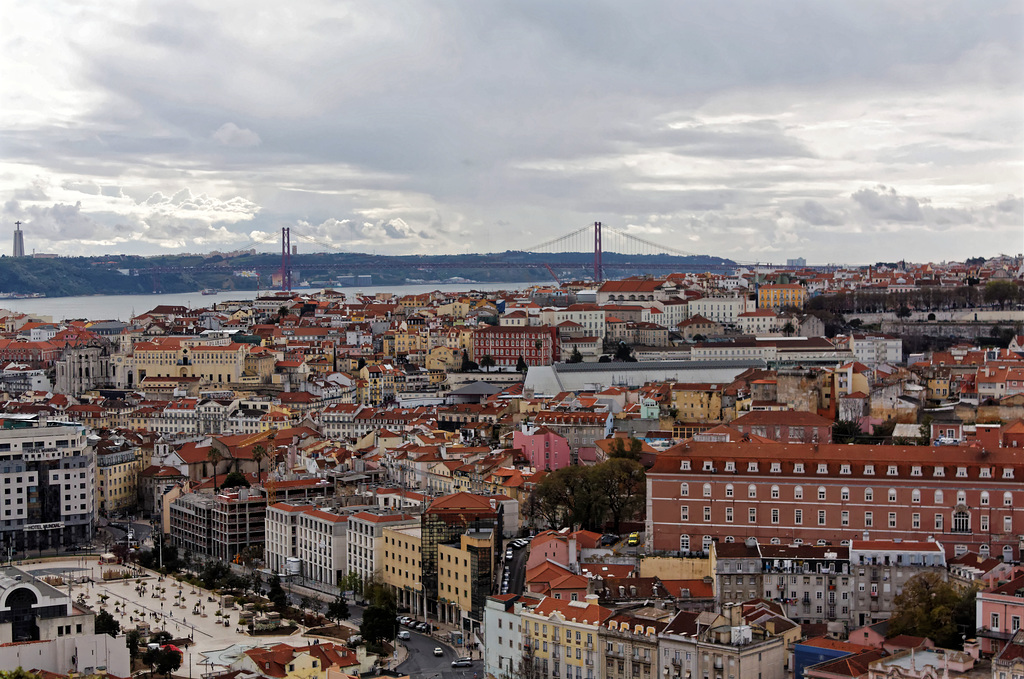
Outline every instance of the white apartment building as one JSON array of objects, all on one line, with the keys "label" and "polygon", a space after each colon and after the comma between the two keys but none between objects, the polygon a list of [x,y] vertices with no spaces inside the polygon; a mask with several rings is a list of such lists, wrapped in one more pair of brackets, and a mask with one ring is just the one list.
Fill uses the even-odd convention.
[{"label": "white apartment building", "polygon": [[267,509],[265,556],[267,566],[275,573],[297,574],[307,584],[317,583],[331,587],[336,586],[339,578],[348,572],[347,559],[347,531],[348,517],[328,511],[315,505],[286,503],[282,502],[273,505]]},{"label": "white apartment building", "polygon": [[409,514],[378,514],[367,512],[360,512],[348,517],[347,566],[349,571],[357,573],[364,582],[382,571],[383,530],[387,527],[419,525],[420,519]]},{"label": "white apartment building", "polygon": [[[523,658],[520,618],[523,607],[523,595],[511,594],[489,596],[486,600],[484,608],[484,623],[483,628],[485,636],[484,669],[485,675],[490,677],[517,676],[520,664]],[[532,606],[539,602],[529,599]]]},{"label": "white apartment building", "polygon": [[728,324],[736,324],[740,314],[756,310],[756,301],[747,299],[745,295],[739,296],[713,296],[690,300],[687,305],[688,317],[699,315],[719,323]]},{"label": "white apartment building", "polygon": [[541,310],[534,324],[554,327],[568,321],[581,325],[581,332],[587,336],[603,338],[606,330],[605,321],[605,310],[594,304],[574,304],[564,308],[552,307],[546,307]]}]

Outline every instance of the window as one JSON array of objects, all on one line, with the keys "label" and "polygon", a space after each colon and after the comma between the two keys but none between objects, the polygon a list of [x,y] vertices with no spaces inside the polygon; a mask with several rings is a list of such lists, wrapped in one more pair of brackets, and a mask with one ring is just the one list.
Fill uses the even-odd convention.
[{"label": "window", "polygon": [[943,530],[943,514],[935,514],[935,521],[934,525],[937,532]]},{"label": "window", "polygon": [[817,466],[817,474],[828,474],[828,467],[827,463],[819,463]]},{"label": "window", "polygon": [[894,512],[888,512],[888,524],[889,528],[896,528],[897,523],[897,514]]},{"label": "window", "polygon": [[983,467],[979,469],[980,478],[991,478],[991,468],[987,467]]},{"label": "window", "polygon": [[682,483],[680,487],[680,496],[683,497],[688,497],[689,493],[688,483]]},{"label": "window", "polygon": [[850,491],[848,487],[843,487],[841,490],[841,501],[848,501],[850,498]]},{"label": "window", "polygon": [[921,521],[920,522],[921,517],[920,513],[912,513],[912,528],[919,529]]},{"label": "window", "polygon": [[802,463],[795,463],[794,466],[794,473],[799,474],[800,474],[804,473],[804,464]]},{"label": "window", "polygon": [[988,506],[990,503],[990,497],[988,491],[983,491],[980,496],[980,504],[983,506]]},{"label": "window", "polygon": [[980,518],[980,522],[979,527],[981,531],[986,532],[989,530],[989,515],[982,515]]},{"label": "window", "polygon": [[781,463],[777,462],[773,462],[772,464],[771,462],[770,472],[773,473],[781,473]]},{"label": "window", "polygon": [[934,504],[939,505],[943,504],[944,500],[943,491],[941,490],[936,490],[934,493]]},{"label": "window", "polygon": [[681,514],[679,519],[683,522],[688,522],[688,505],[683,505],[680,510]]},{"label": "window", "polygon": [[933,476],[936,477],[944,477],[944,467],[938,466],[933,469]]},{"label": "window", "polygon": [[912,503],[921,503],[921,494],[919,489],[914,489],[912,492]]},{"label": "window", "polygon": [[959,510],[953,513],[953,519],[952,528],[953,532],[962,533],[970,532],[970,517],[969,513],[963,510]]},{"label": "window", "polygon": [[725,462],[725,472],[734,472],[736,471],[735,466],[735,462],[730,461],[726,461],[728,462]]},{"label": "window", "polygon": [[711,522],[711,507],[706,505],[703,509],[703,516],[705,522]]},{"label": "window", "polygon": [[780,496],[780,491],[779,486],[773,485],[771,488],[771,499],[778,499]]},{"label": "window", "polygon": [[826,498],[826,491],[825,487],[821,487],[819,486],[817,490],[817,494],[818,500],[825,500]]},{"label": "window", "polygon": [[873,502],[873,488],[866,488],[864,491],[864,502]]},{"label": "window", "polygon": [[999,626],[1000,620],[999,613],[994,612],[990,614],[990,630],[995,631],[999,631]]},{"label": "window", "polygon": [[750,507],[748,510],[748,522],[754,525],[757,521],[757,511],[755,507]]},{"label": "window", "polygon": [[690,536],[685,534],[680,536],[680,552],[689,552],[690,548]]},{"label": "window", "polygon": [[888,489],[888,502],[893,503],[897,501],[897,491],[893,488]]},{"label": "window", "polygon": [[799,500],[803,500],[803,490],[801,486],[796,486],[794,489],[794,499]]},{"label": "window", "polygon": [[873,512],[867,511],[864,515],[864,525],[869,528],[873,526]]},{"label": "window", "polygon": [[712,488],[710,483],[704,483],[703,486],[703,497],[711,497],[712,493]]},{"label": "window", "polygon": [[748,498],[756,498],[757,492],[756,485],[750,484],[748,487]]},{"label": "window", "polygon": [[732,484],[727,484],[725,490],[725,497],[730,498],[734,496],[734,488]]},{"label": "window", "polygon": [[771,524],[778,524],[780,520],[779,512],[779,508],[771,508]]},{"label": "window", "polygon": [[850,515],[849,511],[841,511],[841,525],[845,527],[845,526],[849,526],[849,521]]},{"label": "window", "polygon": [[703,471],[714,471],[714,466],[713,462],[709,460],[705,460],[702,467]]},{"label": "window", "polygon": [[794,525],[802,525],[802,510],[797,508],[794,512]]},{"label": "window", "polygon": [[1008,515],[1003,517],[1003,532],[1008,533],[1012,533],[1012,517]]},{"label": "window", "polygon": [[1002,479],[1013,479],[1014,477],[1013,468],[1003,468]]},{"label": "window", "polygon": [[967,468],[965,467],[957,467],[956,477],[961,478],[966,478],[967,476]]},{"label": "window", "polygon": [[733,507],[727,507],[726,510],[726,522],[730,522],[729,523],[733,522]]},{"label": "window", "polygon": [[681,471],[690,471],[691,469],[691,464],[689,460],[683,460],[681,463]]},{"label": "window", "polygon": [[840,474],[843,475],[847,475],[851,474],[851,465],[849,464],[842,464],[840,468]]},{"label": "window", "polygon": [[826,510],[818,510],[818,525],[826,525]]},{"label": "window", "polygon": [[867,475],[874,475],[874,465],[865,465],[864,468],[864,474]]},{"label": "window", "polygon": [[757,462],[748,462],[747,471],[748,472],[757,472],[759,471]]},{"label": "window", "polygon": [[1013,506],[1012,492],[1006,491],[1008,492],[1004,492],[1003,499],[1003,506]]},{"label": "window", "polygon": [[895,465],[889,465],[887,469],[887,475],[890,476],[897,476],[898,474],[898,467]]},{"label": "window", "polygon": [[957,499],[956,501],[958,505],[962,505],[966,504],[967,500],[966,495],[966,491],[957,491]]},{"label": "window", "polygon": [[912,466],[911,469],[911,476],[915,476],[917,477],[922,476],[922,467],[920,466]]}]

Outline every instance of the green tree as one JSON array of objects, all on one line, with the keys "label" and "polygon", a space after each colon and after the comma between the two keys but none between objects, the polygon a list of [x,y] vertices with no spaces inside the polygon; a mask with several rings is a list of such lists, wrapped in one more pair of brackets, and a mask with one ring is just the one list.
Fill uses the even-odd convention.
[{"label": "green tree", "polygon": [[199,576],[203,583],[204,588],[211,590],[221,587],[230,573],[230,567],[225,563],[220,561],[210,560],[205,562]]},{"label": "green tree", "polygon": [[494,359],[490,354],[485,354],[481,359],[479,363],[482,368],[487,372],[497,364]]},{"label": "green tree", "polygon": [[896,311],[896,316],[901,319],[905,319],[910,317],[912,313],[911,309],[904,305],[899,307]]},{"label": "green tree", "polygon": [[522,355],[520,355],[517,360],[516,368],[517,372],[526,373],[528,369],[528,366]]},{"label": "green tree", "polygon": [[1001,309],[1005,309],[1006,304],[1016,300],[1020,295],[1020,289],[1014,282],[1007,280],[994,280],[987,283],[983,291],[983,297],[985,301],[991,304],[998,304]]},{"label": "green tree", "polygon": [[902,591],[894,600],[894,609],[887,632],[888,637],[905,634],[930,638],[940,647],[962,649],[962,634],[975,632],[975,602],[977,591],[974,587],[961,589],[944,580],[942,573],[926,572],[912,578],[904,584]]},{"label": "green tree", "polygon": [[243,487],[248,488],[251,484],[242,473],[235,471],[231,471],[225,476],[221,485],[224,488],[234,488]]},{"label": "green tree", "polygon": [[614,356],[614,360],[622,362],[635,362],[636,358],[633,356],[631,347],[623,342],[618,343]]},{"label": "green tree", "polygon": [[574,347],[572,352],[567,362],[575,364],[576,363],[580,363],[583,361],[583,357],[578,347]]},{"label": "green tree", "polygon": [[629,437],[628,450],[623,438],[617,438],[613,440],[610,446],[609,457],[611,459],[620,458],[632,460],[639,462],[643,451],[642,442],[634,437]]},{"label": "green tree", "polygon": [[840,444],[857,442],[862,434],[859,423],[851,420],[840,420],[833,425],[833,441]]},{"label": "green tree", "polygon": [[41,675],[26,671],[20,666],[13,670],[0,670],[0,679],[40,679]]},{"label": "green tree", "polygon": [[644,466],[635,460],[626,458],[612,458],[594,467],[592,473],[595,485],[604,498],[609,517],[614,525],[614,532],[619,534],[622,521],[633,518],[644,511],[646,498],[646,476]]},{"label": "green tree", "polygon": [[365,358],[361,357],[358,359],[357,366],[357,371],[361,371],[365,366],[366,368],[366,362]]},{"label": "green tree", "polygon": [[326,614],[327,618],[336,622],[340,622],[346,620],[350,617],[350,611],[346,600],[343,596],[339,595],[334,600],[328,604]]},{"label": "green tree", "polygon": [[141,636],[137,630],[132,630],[127,633],[125,638],[127,647],[129,651],[130,659],[133,661],[139,657],[139,647]]},{"label": "green tree", "polygon": [[258,444],[252,448],[252,458],[257,464],[257,480],[262,482],[262,462],[269,457],[267,449],[261,444]]},{"label": "green tree", "polygon": [[374,579],[370,579],[363,584],[363,593],[369,604],[363,614],[363,620],[360,626],[360,633],[369,644],[378,644],[382,641],[394,639],[397,633],[397,600],[394,593],[388,586]]},{"label": "green tree", "polygon": [[338,578],[338,586],[340,590],[345,591],[360,592],[362,589],[362,581],[358,573],[354,571],[350,571],[345,575]]},{"label": "green tree", "polygon": [[94,627],[96,634],[107,634],[115,638],[120,632],[120,622],[116,619],[107,611],[101,610],[95,617]]},{"label": "green tree", "polygon": [[792,320],[788,320],[785,324],[782,329],[785,336],[788,337],[792,336],[795,332],[795,327]]},{"label": "green tree", "polygon": [[280,577],[275,574],[270,577],[268,588],[268,598],[275,607],[279,609],[283,609],[287,607],[288,603],[287,595],[282,586]]},{"label": "green tree", "polygon": [[215,447],[211,446],[207,455],[207,459],[211,464],[213,468],[214,491],[218,490],[217,481],[218,466],[220,461],[224,460],[224,457],[221,451]]}]

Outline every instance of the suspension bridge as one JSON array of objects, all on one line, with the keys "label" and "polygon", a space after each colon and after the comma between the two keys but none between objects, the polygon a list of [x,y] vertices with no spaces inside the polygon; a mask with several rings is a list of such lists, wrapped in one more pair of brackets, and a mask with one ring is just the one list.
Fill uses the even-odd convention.
[{"label": "suspension bridge", "polygon": [[[563,235],[526,248],[489,255],[439,255],[422,257],[411,255],[373,255],[346,251],[336,243],[325,242],[287,227],[281,229],[279,261],[267,257],[246,266],[259,272],[279,274],[281,290],[292,290],[293,273],[304,271],[344,271],[350,274],[381,272],[389,269],[413,267],[421,273],[463,269],[546,270],[556,281],[560,280],[556,271],[572,276],[586,276],[599,283],[604,280],[606,270],[649,272],[657,271],[670,272],[697,268],[708,271],[733,269],[736,262],[680,250],[595,222]],[[202,273],[229,273],[240,268],[237,263],[220,261],[189,266],[160,266],[135,270],[136,274],[153,276],[155,282],[161,274]],[[305,253],[298,259],[297,247],[292,245],[292,236],[299,242],[319,248],[319,252]],[[260,245],[276,244],[277,240],[259,239],[251,242]],[[688,266],[678,258],[697,258]]]}]

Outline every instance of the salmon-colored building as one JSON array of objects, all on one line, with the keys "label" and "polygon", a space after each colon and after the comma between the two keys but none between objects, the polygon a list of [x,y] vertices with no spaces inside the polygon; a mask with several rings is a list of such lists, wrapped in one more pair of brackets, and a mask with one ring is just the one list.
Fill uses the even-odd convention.
[{"label": "salmon-colored building", "polygon": [[1024,533],[1024,450],[1017,448],[882,446],[766,443],[762,441],[718,443],[690,441],[662,452],[647,476],[648,514],[646,528],[650,547],[656,554],[707,550],[713,540],[742,542],[747,536],[783,544],[829,542],[837,544],[854,539],[895,539],[918,541],[930,535],[945,548],[947,558],[970,551],[1015,560],[1020,557],[1018,535]]}]

